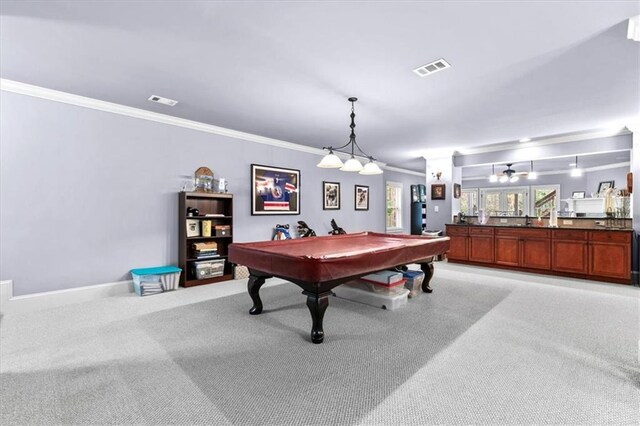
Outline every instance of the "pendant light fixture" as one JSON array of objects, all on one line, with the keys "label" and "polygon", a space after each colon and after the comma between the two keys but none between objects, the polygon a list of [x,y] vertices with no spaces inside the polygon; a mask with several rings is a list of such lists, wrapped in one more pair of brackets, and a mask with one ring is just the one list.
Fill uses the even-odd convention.
[{"label": "pendant light fixture", "polygon": [[498,178],[496,174],[495,173],[495,167],[496,166],[492,165],[492,173],[489,178],[489,181],[492,183],[494,183],[498,181]]},{"label": "pendant light fixture", "polygon": [[528,179],[530,180],[534,180],[537,179],[537,173],[534,171],[533,166],[533,160],[531,160],[530,167],[530,171],[528,175]]},{"label": "pendant light fixture", "polygon": [[[363,175],[374,175],[383,173],[379,166],[375,163],[375,159],[364,152],[359,146],[356,141],[355,128],[355,120],[354,103],[359,99],[351,97],[347,99],[351,104],[351,122],[350,126],[351,130],[349,141],[344,145],[337,148],[329,147],[322,148],[330,152],[317,164],[317,167],[324,168],[340,168],[341,171],[347,171],[358,172]],[[365,157],[370,161],[363,166],[355,156],[355,147],[359,151],[359,155]],[[344,164],[341,160],[333,151],[350,154],[350,157]],[[350,144],[350,153],[348,148]]]},{"label": "pendant light fixture", "polygon": [[574,167],[571,171],[571,176],[574,177],[581,177],[582,175],[582,170],[578,168],[578,156],[576,156],[575,166]]}]

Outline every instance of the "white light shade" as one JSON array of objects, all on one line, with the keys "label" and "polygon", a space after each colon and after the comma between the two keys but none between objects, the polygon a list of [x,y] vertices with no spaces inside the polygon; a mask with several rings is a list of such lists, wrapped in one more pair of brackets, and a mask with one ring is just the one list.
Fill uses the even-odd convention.
[{"label": "white light shade", "polygon": [[571,176],[574,177],[581,177],[582,175],[582,170],[577,168],[575,168],[571,170]]},{"label": "white light shade", "polygon": [[350,159],[346,161],[342,167],[340,169],[341,171],[358,172],[359,172],[364,169],[362,165],[356,158],[352,157]]},{"label": "white light shade", "polygon": [[519,176],[515,175],[513,176],[508,180],[511,182],[517,182],[519,180]]},{"label": "white light shade", "polygon": [[498,181],[498,176],[494,174],[489,177],[489,181],[494,183]]},{"label": "white light shade", "polygon": [[533,180],[537,179],[538,175],[537,177],[537,172],[533,172],[533,171],[528,174],[528,178],[529,180]]},{"label": "white light shade", "polygon": [[365,164],[363,169],[359,172],[359,174],[366,175],[371,175],[382,174],[383,172],[375,162],[371,161],[369,163]]},{"label": "white light shade", "polygon": [[317,165],[317,167],[324,168],[339,168],[343,166],[343,163],[341,159],[336,155],[331,152],[330,153],[324,156],[321,161]]},{"label": "white light shade", "polygon": [[504,175],[499,178],[499,182],[503,183],[507,182],[509,178],[505,175]]}]

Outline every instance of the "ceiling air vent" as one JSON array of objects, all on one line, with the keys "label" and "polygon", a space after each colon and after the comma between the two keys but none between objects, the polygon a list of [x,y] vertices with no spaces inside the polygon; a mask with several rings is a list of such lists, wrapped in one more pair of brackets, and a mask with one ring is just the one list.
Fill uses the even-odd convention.
[{"label": "ceiling air vent", "polygon": [[442,70],[450,67],[450,64],[445,61],[445,60],[441,58],[435,61],[417,68],[413,70],[416,74],[422,77],[430,75]]},{"label": "ceiling air vent", "polygon": [[148,100],[154,102],[159,103],[170,106],[175,106],[178,102],[178,101],[162,97],[156,95],[152,95],[152,96],[148,98]]}]

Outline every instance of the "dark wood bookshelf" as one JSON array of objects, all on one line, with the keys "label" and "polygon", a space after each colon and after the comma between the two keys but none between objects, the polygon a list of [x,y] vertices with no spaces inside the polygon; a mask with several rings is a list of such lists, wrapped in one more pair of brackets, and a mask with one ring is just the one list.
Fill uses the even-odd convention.
[{"label": "dark wood bookshelf", "polygon": [[[179,192],[179,264],[183,271],[180,280],[180,285],[186,287],[215,283],[232,279],[233,275],[232,267],[227,261],[228,246],[233,242],[233,194],[221,193]],[[215,259],[225,259],[223,275],[205,279],[196,279],[193,270],[194,262],[217,260]],[[197,259],[192,255],[191,244],[210,240],[216,242],[219,256],[205,259]],[[197,236],[187,237],[187,220],[212,221],[212,236]],[[229,226],[230,235],[216,236],[214,228],[219,225]],[[196,216],[187,216],[187,207],[199,209],[200,215]],[[206,214],[216,214],[219,216],[206,216]],[[200,233],[202,233],[202,223],[200,223]]]}]

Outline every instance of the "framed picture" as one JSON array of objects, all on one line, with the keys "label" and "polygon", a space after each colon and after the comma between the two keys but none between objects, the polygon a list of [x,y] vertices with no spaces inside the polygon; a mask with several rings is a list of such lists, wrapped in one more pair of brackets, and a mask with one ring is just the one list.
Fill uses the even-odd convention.
[{"label": "framed picture", "polygon": [[446,188],[446,184],[432,184],[431,187],[431,199],[434,200],[444,200],[446,199],[445,194]]},{"label": "framed picture", "polygon": [[187,219],[186,222],[186,236],[189,237],[199,237],[200,235],[200,222],[199,220],[191,219]]},{"label": "framed picture", "polygon": [[355,185],[355,210],[369,210],[369,186]]},{"label": "framed picture", "polygon": [[600,193],[605,190],[609,188],[613,188],[614,186],[614,181],[604,181],[599,183],[598,190],[597,192]]},{"label": "framed picture", "polygon": [[251,167],[251,180],[252,184],[251,195],[252,202],[251,211],[251,215],[295,215],[300,214],[300,170],[282,168],[252,164]]},{"label": "framed picture", "polygon": [[459,199],[461,195],[461,185],[456,183],[454,183],[454,186],[453,195],[455,199]]},{"label": "framed picture", "polygon": [[323,181],[323,210],[336,210],[340,209],[340,183],[336,182],[331,182]]},{"label": "framed picture", "polygon": [[575,191],[573,192],[572,193],[572,198],[585,198],[585,191]]}]

